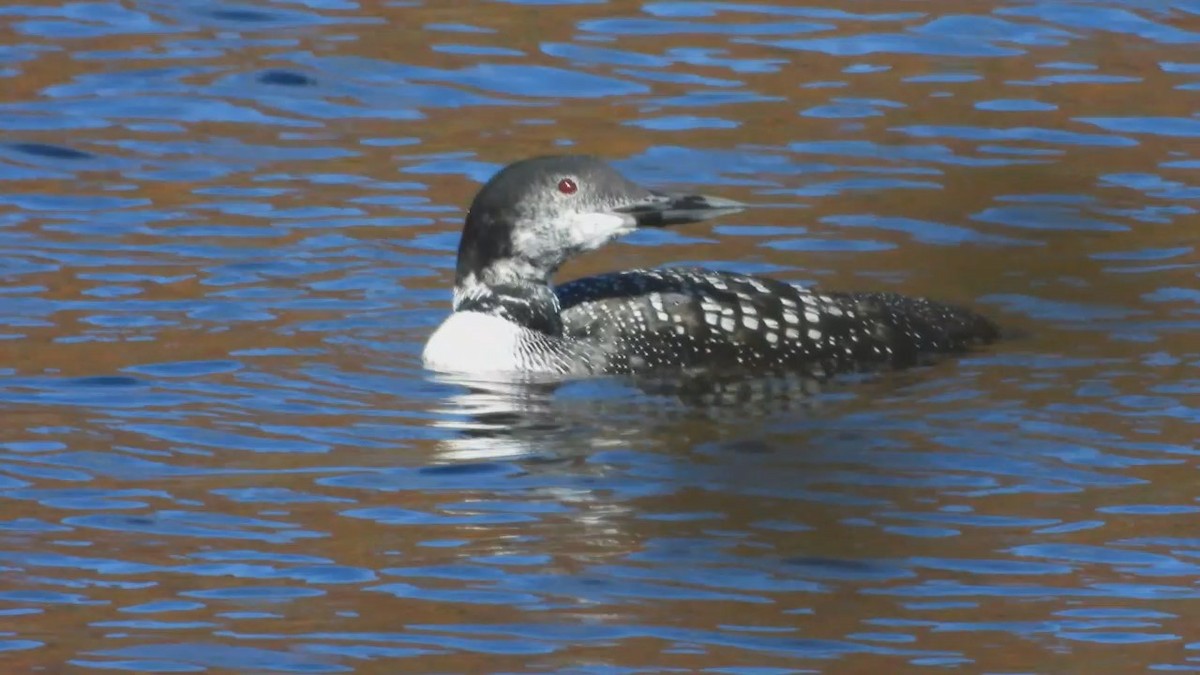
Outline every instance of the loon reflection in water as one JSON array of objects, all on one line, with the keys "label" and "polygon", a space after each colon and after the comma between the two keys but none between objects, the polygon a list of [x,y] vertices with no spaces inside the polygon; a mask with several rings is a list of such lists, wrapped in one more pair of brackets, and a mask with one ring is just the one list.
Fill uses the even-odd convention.
[{"label": "loon reflection in water", "polygon": [[432,333],[422,357],[430,370],[469,375],[545,375],[783,373],[820,381],[838,373],[911,366],[930,356],[960,352],[995,339],[999,331],[991,321],[965,308],[884,292],[829,292],[803,288],[769,278],[698,269],[628,270],[552,285],[552,276],[567,259],[642,227],[658,227],[698,221],[741,211],[746,205],[727,199],[691,194],[667,194],[641,188],[595,157],[570,155],[529,158],[505,167],[480,189],[468,212],[458,252],[452,314]]}]

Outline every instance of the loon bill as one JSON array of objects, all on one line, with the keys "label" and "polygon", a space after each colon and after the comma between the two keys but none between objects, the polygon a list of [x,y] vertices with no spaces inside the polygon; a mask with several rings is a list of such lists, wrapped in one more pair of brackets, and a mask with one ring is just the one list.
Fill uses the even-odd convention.
[{"label": "loon bill", "polygon": [[914,365],[926,356],[959,352],[997,338],[998,328],[985,317],[960,307],[884,292],[827,292],[798,287],[774,279],[717,271],[672,268],[622,271],[551,286],[552,276],[567,259],[640,228],[688,223],[737,212],[746,205],[731,200],[702,195],[667,194],[640,188],[597,157],[571,155],[528,158],[505,167],[481,188],[469,208],[458,251],[452,312],[430,337],[422,356],[427,369],[460,374],[590,375],[706,371],[795,372],[820,379],[841,372]]}]

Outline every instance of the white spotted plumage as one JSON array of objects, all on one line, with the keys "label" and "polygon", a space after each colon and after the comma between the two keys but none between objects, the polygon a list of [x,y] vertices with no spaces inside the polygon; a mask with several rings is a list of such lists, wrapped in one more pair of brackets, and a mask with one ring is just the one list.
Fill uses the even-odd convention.
[{"label": "white spotted plumage", "polygon": [[[798,370],[822,375],[878,365],[906,365],[924,351],[953,351],[965,348],[983,326],[978,316],[957,308],[891,294],[848,294],[820,293],[774,280],[706,270],[670,268],[619,272],[567,283],[557,289],[566,338],[595,343],[606,355],[603,372],[617,373],[660,368],[722,368],[722,364],[770,370]],[[632,367],[628,353],[638,354],[637,368]],[[852,306],[864,317],[856,320]],[[892,346],[900,346],[899,358]]]},{"label": "white spotted plumage", "polygon": [[704,219],[738,211],[745,205],[716,197],[656,193],[637,186],[598,159],[582,156],[539,157],[514,163],[493,176],[474,198],[463,229],[455,271],[454,313],[431,335],[422,358],[432,369],[472,373],[543,373],[577,375],[732,369],[783,372],[820,379],[834,373],[871,367],[911,365],[923,354],[961,351],[974,342],[993,339],[997,330],[988,320],[968,310],[888,293],[819,293],[769,278],[695,269],[632,270],[572,281],[554,289],[550,282],[558,267],[575,254],[595,248],[638,227],[658,227]]}]

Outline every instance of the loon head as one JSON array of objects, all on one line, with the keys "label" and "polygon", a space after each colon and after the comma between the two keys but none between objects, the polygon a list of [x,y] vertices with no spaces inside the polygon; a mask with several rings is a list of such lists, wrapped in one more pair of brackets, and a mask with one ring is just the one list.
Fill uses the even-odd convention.
[{"label": "loon head", "polygon": [[691,222],[739,211],[744,205],[736,201],[695,194],[669,194],[652,191],[636,185],[600,159],[582,155],[542,156],[515,162],[502,169],[481,188],[469,208],[458,252],[455,287],[460,291],[478,285],[548,284],[555,271],[571,256],[598,248],[613,239],[641,227],[656,227]]}]

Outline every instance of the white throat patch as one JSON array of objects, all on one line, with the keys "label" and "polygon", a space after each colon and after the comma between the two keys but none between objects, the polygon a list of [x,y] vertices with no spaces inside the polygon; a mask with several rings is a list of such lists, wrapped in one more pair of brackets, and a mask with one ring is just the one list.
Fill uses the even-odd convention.
[{"label": "white throat patch", "polygon": [[633,231],[637,225],[631,217],[599,212],[565,214],[556,220],[534,219],[520,221],[514,229],[513,240],[514,254],[534,262],[548,269],[554,269],[575,253],[597,249],[613,239]]},{"label": "white throat patch", "polygon": [[572,215],[567,237],[567,243],[577,250],[594,250],[615,238],[633,231],[636,227],[636,223],[632,218],[615,214],[596,212],[580,213]]}]

